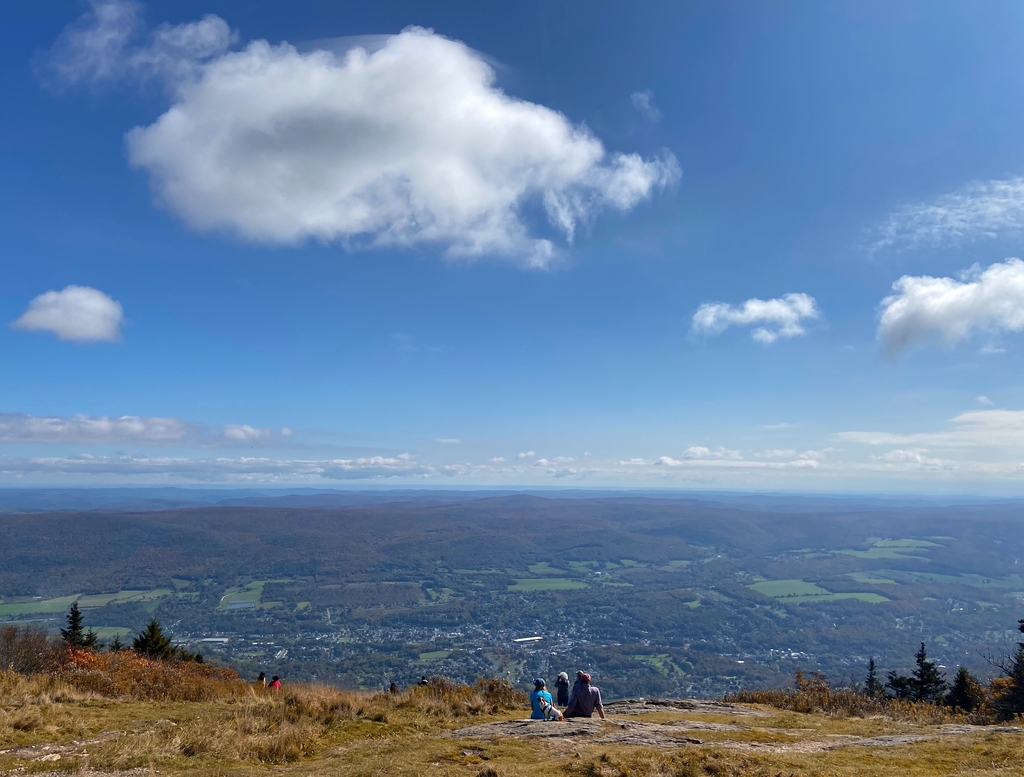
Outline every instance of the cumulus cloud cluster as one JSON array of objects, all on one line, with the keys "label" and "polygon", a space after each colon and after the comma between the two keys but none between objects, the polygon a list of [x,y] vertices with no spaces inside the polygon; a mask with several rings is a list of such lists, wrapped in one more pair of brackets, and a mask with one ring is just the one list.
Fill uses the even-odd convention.
[{"label": "cumulus cloud cluster", "polygon": [[699,335],[718,335],[731,326],[760,325],[751,332],[751,337],[756,341],[769,345],[780,338],[786,338],[805,334],[804,321],[820,318],[820,312],[814,297],[801,293],[789,293],[780,298],[765,300],[753,298],[738,306],[722,302],[704,303],[696,311],[692,320],[692,333]]},{"label": "cumulus cloud cluster", "polygon": [[945,244],[958,244],[1020,231],[1024,224],[1024,177],[1015,177],[1002,180],[975,181],[955,191],[943,195],[930,202],[909,204],[896,210],[876,229],[870,247],[872,251],[888,248],[909,248]]},{"label": "cumulus cloud cluster", "polygon": [[120,327],[124,318],[122,305],[96,288],[71,285],[60,291],[48,291],[34,298],[23,315],[11,324],[14,328],[29,331],[43,331],[52,333],[62,340],[80,342],[115,342],[121,339]]},{"label": "cumulus cloud cluster", "polygon": [[123,72],[164,77],[172,94],[172,107],[152,125],[134,128],[127,136],[129,162],[148,172],[157,201],[196,229],[228,229],[251,241],[290,245],[310,239],[358,247],[437,245],[452,257],[506,256],[535,267],[545,267],[558,252],[552,238],[534,236],[523,211],[537,203],[567,242],[603,208],[626,212],[680,178],[678,162],[669,152],[647,160],[636,154],[612,153],[585,127],[544,106],[510,97],[495,85],[495,72],[481,55],[461,43],[420,28],[409,28],[369,50],[359,45],[342,54],[324,48],[301,52],[292,45],[256,40],[237,51],[227,50],[234,38],[225,21],[209,16],[191,25],[163,26],[141,44],[136,5],[122,0],[93,0],[93,10],[65,32],[53,51],[54,71],[65,83],[96,82]]},{"label": "cumulus cloud cluster", "polygon": [[878,332],[887,354],[896,355],[911,344],[935,338],[950,346],[967,339],[976,332],[1018,332],[1024,329],[1024,262],[1012,257],[1004,262],[994,264],[983,270],[977,265],[964,272],[960,280],[946,277],[904,276],[893,284],[894,294],[883,300]]}]

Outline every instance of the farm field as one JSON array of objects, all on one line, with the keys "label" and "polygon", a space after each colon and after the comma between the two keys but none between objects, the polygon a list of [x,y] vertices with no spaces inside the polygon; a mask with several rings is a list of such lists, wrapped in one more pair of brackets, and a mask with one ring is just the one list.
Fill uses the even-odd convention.
[{"label": "farm field", "polygon": [[587,588],[587,583],[575,580],[563,578],[527,578],[523,579],[517,579],[514,584],[508,586],[508,591],[531,591],[554,590],[567,590]]}]

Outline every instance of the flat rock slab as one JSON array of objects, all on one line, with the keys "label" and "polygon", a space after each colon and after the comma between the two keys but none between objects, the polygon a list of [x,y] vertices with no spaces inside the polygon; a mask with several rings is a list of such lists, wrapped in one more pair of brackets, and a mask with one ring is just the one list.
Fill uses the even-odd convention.
[{"label": "flat rock slab", "polygon": [[[570,719],[562,722],[527,720],[506,721],[483,724],[453,731],[451,735],[456,738],[492,739],[497,738],[561,738],[584,737],[595,743],[608,744],[614,743],[640,745],[664,748],[673,748],[691,744],[701,744],[701,740],[685,736],[687,721],[667,723],[651,723],[627,720]],[[735,727],[728,727],[732,730],[740,730]],[[710,727],[716,724],[703,724]]]},{"label": "flat rock slab", "polygon": [[766,717],[770,714],[745,705],[696,699],[623,699],[604,704],[606,713],[618,715],[638,715],[661,711],[682,711],[694,714],[743,716],[750,717]]},{"label": "flat rock slab", "polygon": [[491,739],[504,737],[517,738],[529,738],[538,737],[549,738],[583,736],[594,736],[603,732],[601,719],[572,718],[561,722],[526,719],[522,720],[502,721],[473,726],[453,731],[450,735],[457,738]]}]

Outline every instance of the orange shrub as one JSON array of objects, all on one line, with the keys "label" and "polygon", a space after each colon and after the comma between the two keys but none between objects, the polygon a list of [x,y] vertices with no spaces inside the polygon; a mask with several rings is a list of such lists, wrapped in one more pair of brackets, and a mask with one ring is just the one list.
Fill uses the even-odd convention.
[{"label": "orange shrub", "polygon": [[129,651],[110,653],[76,649],[67,649],[52,674],[76,688],[111,697],[158,701],[207,701],[236,697],[247,691],[248,687],[233,670],[193,662],[161,661],[146,658]]}]

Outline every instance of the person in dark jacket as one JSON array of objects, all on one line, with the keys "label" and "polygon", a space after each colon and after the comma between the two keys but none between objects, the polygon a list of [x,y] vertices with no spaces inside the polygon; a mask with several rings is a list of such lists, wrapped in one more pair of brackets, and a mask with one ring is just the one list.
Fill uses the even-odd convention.
[{"label": "person in dark jacket", "polygon": [[568,706],[569,701],[569,688],[568,675],[564,672],[560,672],[555,683],[557,698],[557,706],[562,707]]}]

